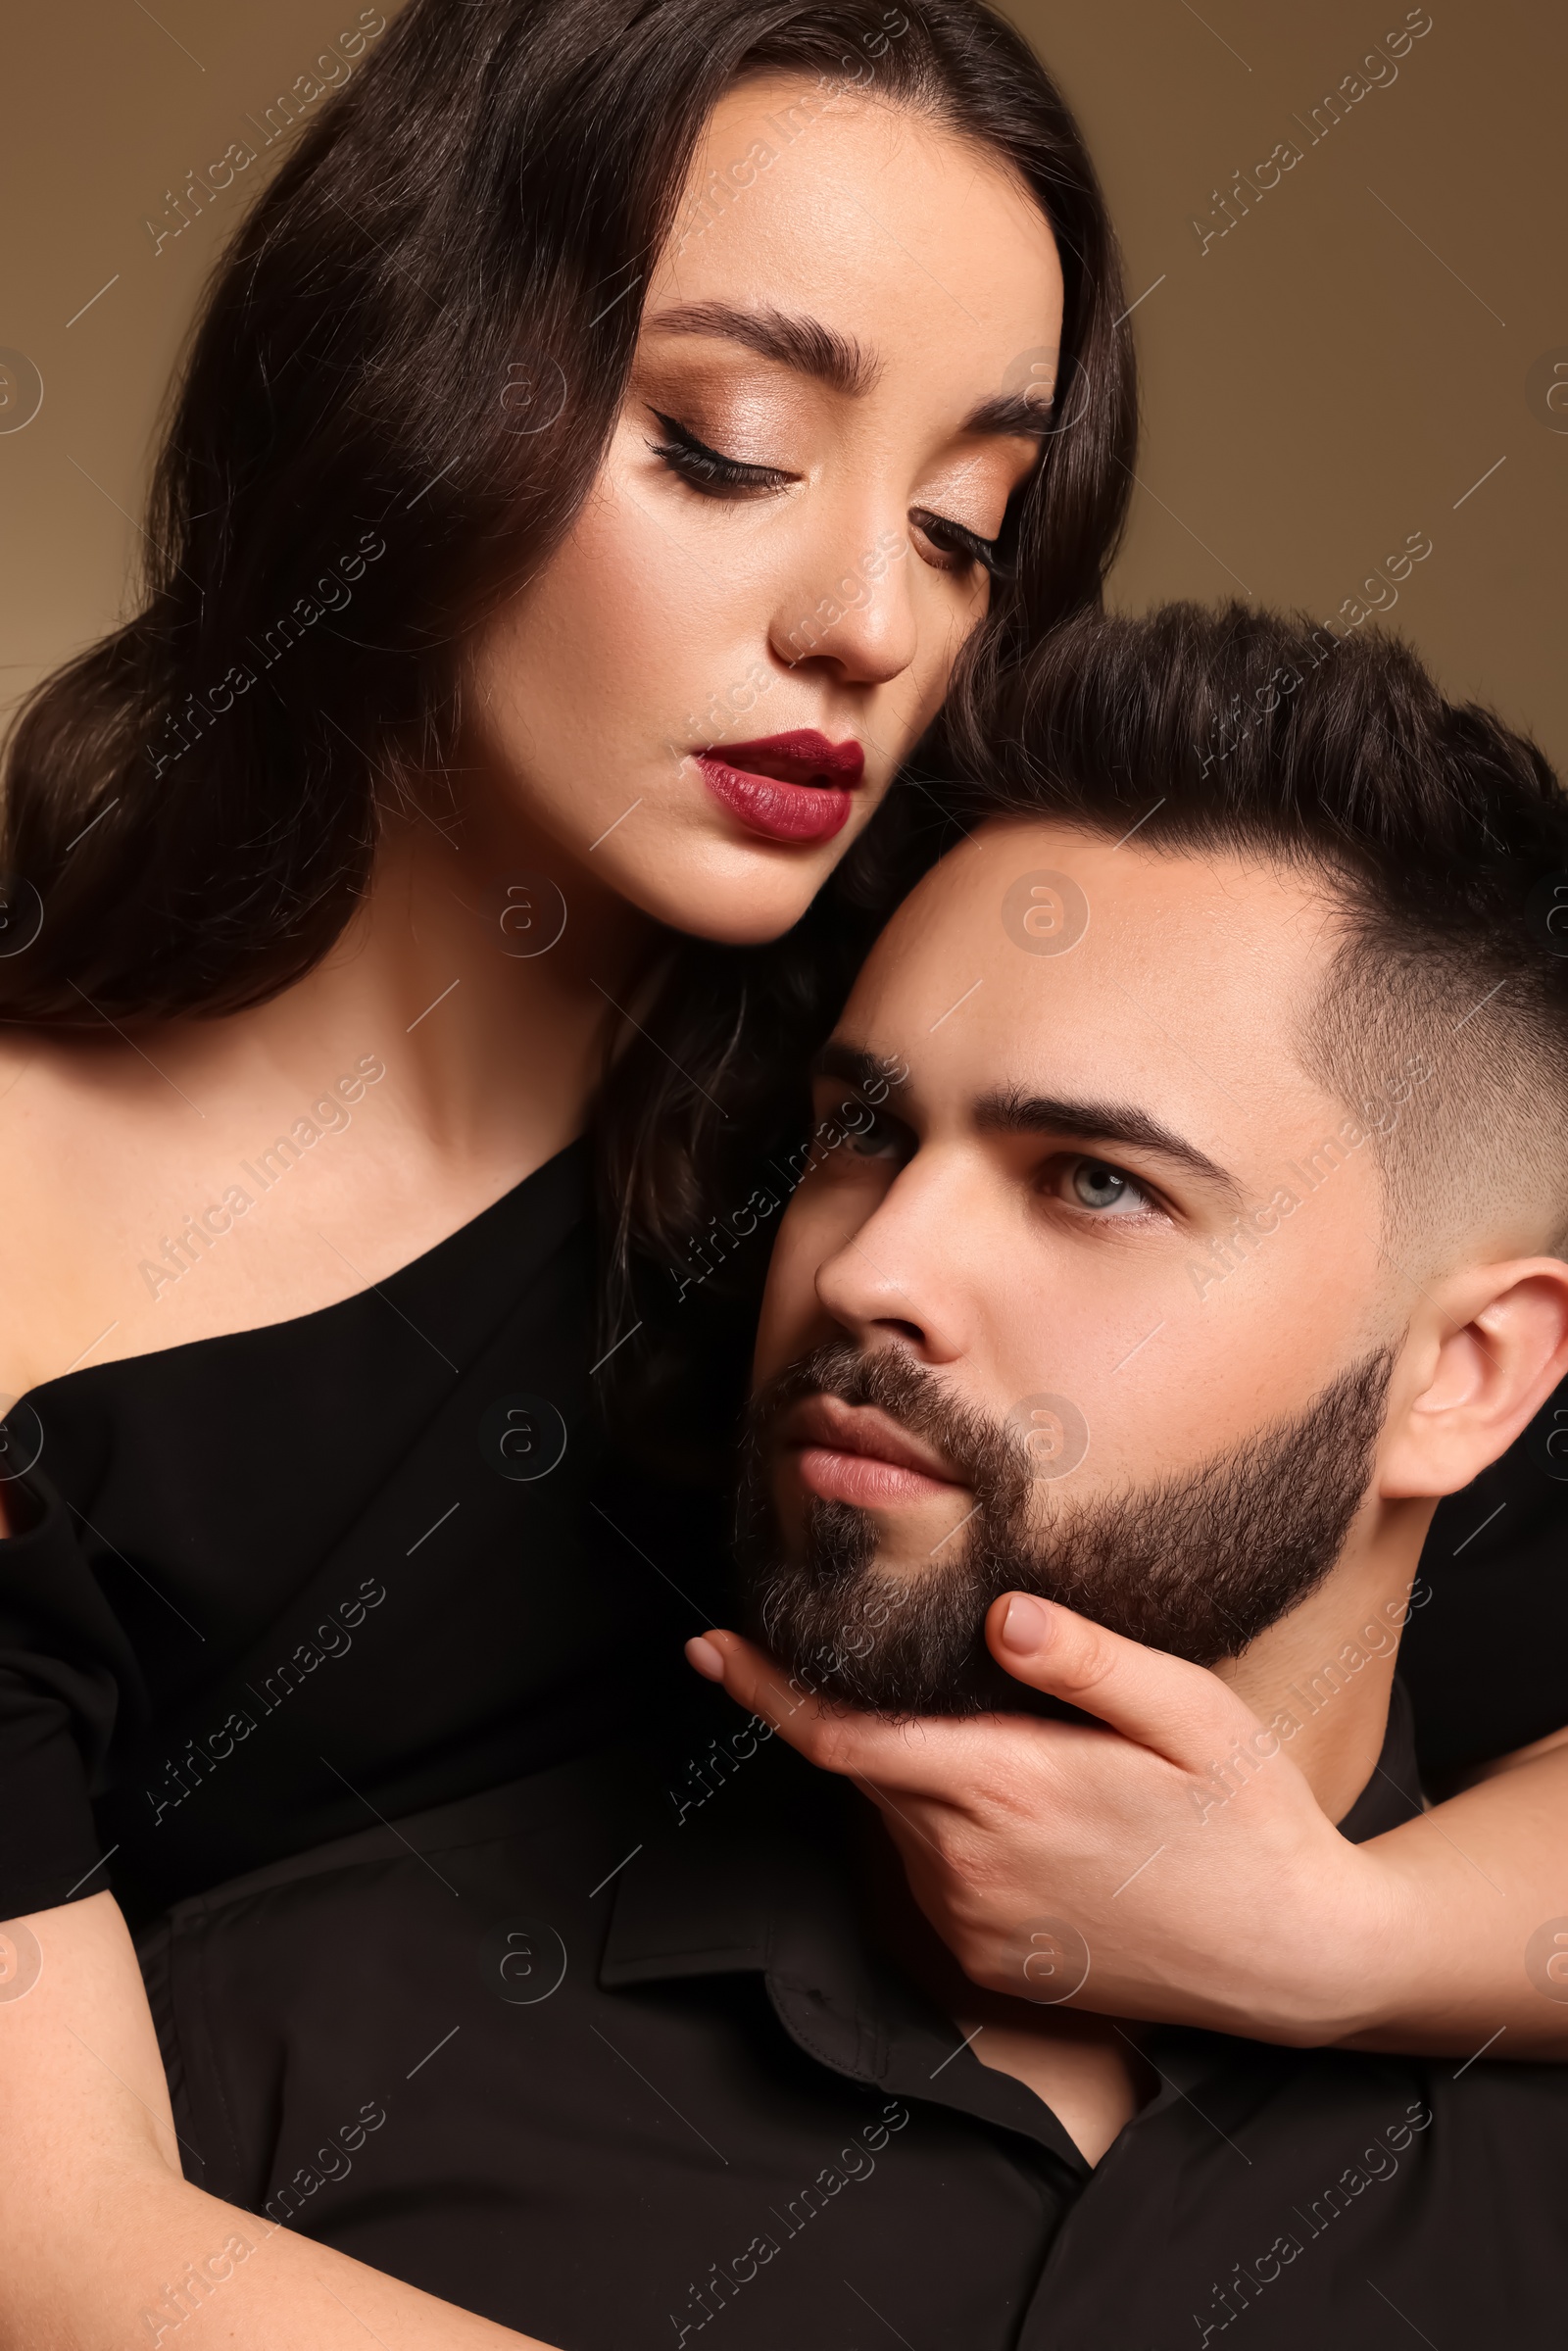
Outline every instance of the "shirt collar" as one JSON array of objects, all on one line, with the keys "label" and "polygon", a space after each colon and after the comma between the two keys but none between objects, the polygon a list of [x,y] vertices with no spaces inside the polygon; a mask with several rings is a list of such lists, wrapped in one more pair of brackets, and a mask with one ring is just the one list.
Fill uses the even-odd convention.
[{"label": "shirt collar", "polygon": [[947,2018],[868,1945],[856,1916],[848,1834],[851,1808],[862,1801],[846,1782],[818,1773],[777,1740],[758,1751],[707,1806],[647,1845],[620,1878],[601,1962],[600,1983],[608,1989],[719,1974],[760,1973],[782,2027],[804,2051],[834,2071],[892,2096],[920,2098],[989,2120],[1032,2139],[1077,2173],[1084,2161],[1050,2108],[1023,2083],[975,2061]]},{"label": "shirt collar", "polygon": [[[748,1731],[728,1738],[733,1771],[702,1804],[652,1837],[618,1880],[600,1967],[600,1983],[609,1989],[720,1974],[760,1973],[782,2024],[801,2047],[832,2070],[889,2093],[939,2102],[1023,2133],[1082,2175],[1086,2162],[1048,2106],[1014,2077],[984,2066],[963,2047],[950,2021],[867,1944],[855,1910],[851,1811],[862,1800],[845,1781],[815,1771],[784,1744]],[[1362,1841],[1420,1812],[1410,1710],[1402,1686],[1396,1682],[1384,1745],[1369,1782],[1340,1826],[1351,1841]],[[1145,2117],[1184,2094],[1239,2044],[1219,2034],[1172,2033],[1150,2051],[1163,2085]]]}]

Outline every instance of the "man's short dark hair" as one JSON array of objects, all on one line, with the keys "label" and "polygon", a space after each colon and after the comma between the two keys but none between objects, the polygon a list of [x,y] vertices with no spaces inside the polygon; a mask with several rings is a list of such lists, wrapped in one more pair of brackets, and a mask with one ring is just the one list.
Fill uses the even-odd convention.
[{"label": "man's short dark hair", "polygon": [[[1544,1249],[1559,1250],[1568,1228],[1568,800],[1540,749],[1479,706],[1447,702],[1409,647],[1386,634],[1338,637],[1324,625],[1237,604],[1215,611],[1175,603],[1142,617],[1085,617],[1045,638],[1013,675],[1000,705],[961,713],[966,774],[956,805],[964,825],[1006,816],[1046,818],[1116,841],[1136,828],[1139,848],[1252,857],[1319,881],[1343,917],[1344,937],[1329,985],[1303,1012],[1293,1045],[1304,1067],[1377,1132],[1392,1251],[1441,1261],[1453,1235],[1525,1215]],[[1408,1087],[1414,1061],[1434,1082]]]}]

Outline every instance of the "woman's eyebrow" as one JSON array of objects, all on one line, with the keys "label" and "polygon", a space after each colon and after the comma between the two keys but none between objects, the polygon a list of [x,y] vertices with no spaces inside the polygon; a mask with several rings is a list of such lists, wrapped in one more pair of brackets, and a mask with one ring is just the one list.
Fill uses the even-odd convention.
[{"label": "woman's eyebrow", "polygon": [[852,337],[845,337],[809,316],[791,316],[772,308],[746,309],[715,302],[670,306],[644,320],[644,332],[696,334],[737,342],[771,361],[817,379],[849,398],[869,392],[881,373],[881,362]]},{"label": "woman's eyebrow", "polygon": [[1121,1145],[1151,1151],[1180,1165],[1234,1204],[1241,1205],[1245,1195],[1234,1177],[1200,1150],[1143,1110],[1130,1105],[1029,1095],[1017,1087],[991,1090],[976,1102],[972,1115],[980,1132],[1053,1135],[1090,1145]]},{"label": "woman's eyebrow", "polygon": [[960,429],[968,435],[1031,438],[1045,438],[1053,429],[1053,405],[1039,397],[1037,390],[994,397],[981,404],[970,416]]},{"label": "woman's eyebrow", "polygon": [[[858,397],[872,389],[882,373],[882,361],[851,336],[844,336],[811,317],[786,314],[772,308],[751,310],[716,302],[674,305],[644,319],[644,333],[699,335],[737,342],[764,358],[822,382],[845,397]],[[1052,409],[1035,387],[1022,393],[996,395],[979,404],[959,427],[959,436],[1041,438],[1051,431]]]}]

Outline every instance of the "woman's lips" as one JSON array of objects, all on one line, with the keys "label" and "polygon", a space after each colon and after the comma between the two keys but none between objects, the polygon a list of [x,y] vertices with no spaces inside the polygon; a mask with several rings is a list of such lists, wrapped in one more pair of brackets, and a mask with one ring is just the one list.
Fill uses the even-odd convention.
[{"label": "woman's lips", "polygon": [[947,1473],[939,1457],[910,1438],[875,1407],[852,1407],[824,1394],[810,1399],[792,1416],[787,1439],[802,1483],[811,1494],[867,1507],[887,1507],[948,1497],[965,1489]]},{"label": "woman's lips", "polygon": [[693,755],[710,790],[750,831],[778,842],[814,843],[834,837],[847,822],[852,808],[852,795],[863,772],[863,752],[854,741],[835,744],[815,730],[800,730],[757,741],[704,749]]}]

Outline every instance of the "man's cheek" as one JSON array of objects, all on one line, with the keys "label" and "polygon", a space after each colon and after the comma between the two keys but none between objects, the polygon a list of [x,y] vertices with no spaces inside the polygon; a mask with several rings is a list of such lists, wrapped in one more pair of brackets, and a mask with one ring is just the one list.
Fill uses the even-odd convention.
[{"label": "man's cheek", "polygon": [[754,1368],[755,1381],[759,1385],[779,1371],[791,1355],[783,1335],[799,1320],[801,1277],[796,1264],[798,1250],[796,1210],[792,1207],[785,1212],[773,1242],[760,1314]]},{"label": "man's cheek", "polygon": [[760,1386],[834,1331],[816,1294],[816,1275],[832,1246],[808,1199],[798,1194],[782,1219],[773,1248],[761,1307],[754,1362],[754,1386]]}]

